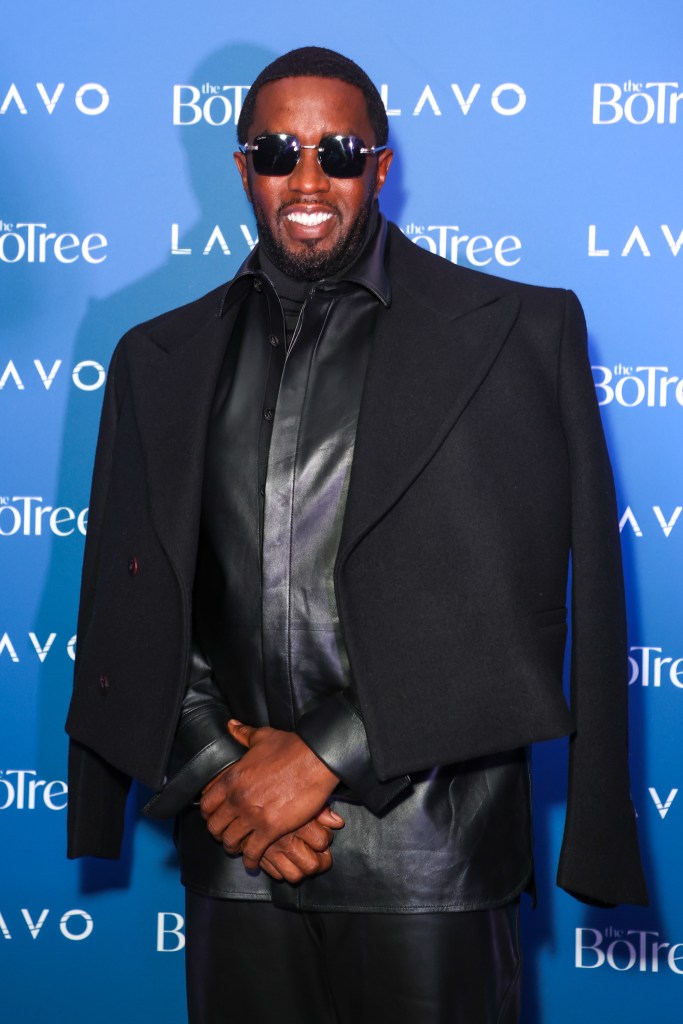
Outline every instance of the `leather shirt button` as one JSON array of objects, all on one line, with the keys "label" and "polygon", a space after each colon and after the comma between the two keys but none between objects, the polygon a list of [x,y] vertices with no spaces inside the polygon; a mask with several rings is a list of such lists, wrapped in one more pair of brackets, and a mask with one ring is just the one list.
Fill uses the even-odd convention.
[{"label": "leather shirt button", "polygon": [[270,408],[266,408],[263,413],[264,418],[268,421],[272,421],[274,417],[274,409]]},{"label": "leather shirt button", "polygon": [[106,675],[102,675],[99,680],[100,690],[102,695],[106,695],[108,691],[109,687],[109,680]]},{"label": "leather shirt button", "polygon": [[269,337],[269,341],[271,345],[271,346],[276,347],[279,345],[279,338],[275,335],[270,333]]},{"label": "leather shirt button", "polygon": [[263,288],[263,283],[259,278],[255,278],[254,281],[254,289],[258,292],[262,292]]},{"label": "leather shirt button", "polygon": [[137,574],[139,566],[137,557],[133,556],[128,560],[128,572],[131,577],[133,577]]},{"label": "leather shirt button", "polygon": [[259,489],[259,495],[262,497],[266,496],[265,495],[265,486],[260,486]]}]

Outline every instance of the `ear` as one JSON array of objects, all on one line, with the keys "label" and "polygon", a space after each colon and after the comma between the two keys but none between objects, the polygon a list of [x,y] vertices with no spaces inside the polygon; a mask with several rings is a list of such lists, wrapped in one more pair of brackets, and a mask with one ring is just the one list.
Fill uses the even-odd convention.
[{"label": "ear", "polygon": [[251,189],[250,191],[248,176],[247,159],[246,154],[239,151],[233,153],[234,160],[241,178],[242,184],[246,195],[250,203],[252,202]]},{"label": "ear", "polygon": [[393,158],[393,151],[390,149],[386,149],[377,156],[377,164],[375,182],[375,194],[378,195],[383,186]]}]

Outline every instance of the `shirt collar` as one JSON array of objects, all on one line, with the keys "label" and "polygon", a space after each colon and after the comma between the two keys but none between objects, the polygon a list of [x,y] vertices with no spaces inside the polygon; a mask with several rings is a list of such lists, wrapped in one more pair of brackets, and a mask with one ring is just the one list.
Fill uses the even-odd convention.
[{"label": "shirt collar", "polygon": [[[385,264],[386,256],[388,225],[384,216],[379,214],[377,228],[357,259],[352,263],[348,270],[329,282],[324,279],[314,283],[316,287],[344,281],[359,284],[373,294],[388,308],[391,303],[391,287]],[[260,268],[258,252],[260,246],[256,245],[227,286],[222,299],[219,316],[223,316],[231,306],[243,299],[256,278],[269,280]]]}]

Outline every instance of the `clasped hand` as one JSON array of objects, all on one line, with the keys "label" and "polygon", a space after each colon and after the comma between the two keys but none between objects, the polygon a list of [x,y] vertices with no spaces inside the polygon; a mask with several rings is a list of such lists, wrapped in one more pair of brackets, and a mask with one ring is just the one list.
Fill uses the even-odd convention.
[{"label": "clasped hand", "polygon": [[260,867],[274,878],[294,883],[306,876],[327,870],[333,861],[329,849],[334,829],[343,827],[344,820],[325,804],[339,782],[338,778],[295,733],[265,727],[255,728],[232,720],[227,724],[230,735],[249,749],[243,757],[220,774],[205,788],[201,801],[201,811],[211,835],[222,842],[228,854],[241,853],[247,869]]}]

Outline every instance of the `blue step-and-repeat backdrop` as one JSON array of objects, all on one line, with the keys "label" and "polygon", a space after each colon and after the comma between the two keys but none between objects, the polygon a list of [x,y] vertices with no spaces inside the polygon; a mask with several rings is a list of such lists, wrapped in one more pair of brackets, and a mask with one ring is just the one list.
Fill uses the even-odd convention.
[{"label": "blue step-and-repeat backdrop", "polygon": [[510,278],[574,288],[587,310],[594,375],[617,479],[630,620],[631,771],[653,905],[607,912],[581,905],[553,886],[565,804],[566,744],[546,744],[534,754],[534,804],[539,907],[524,909],[525,1024],[563,1024],[571,1021],[674,1024],[683,1018],[682,760],[683,412],[683,204],[683,7],[678,0],[573,0],[362,2],[290,8],[272,0],[251,3],[109,0],[100,3],[23,1],[3,4],[0,14],[0,446],[0,1019],[6,1024],[183,1021],[183,902],[169,829],[138,817],[145,793],[133,793],[125,854],[120,862],[65,860],[66,740],[63,730],[73,667],[78,586],[95,439],[108,361],[117,339],[129,326],[200,295],[231,276],[255,242],[255,226],[232,162],[236,116],[247,87],[262,66],[287,49],[313,42],[355,57],[382,89],[396,158],[383,197],[384,210],[415,243],[456,262]]}]

